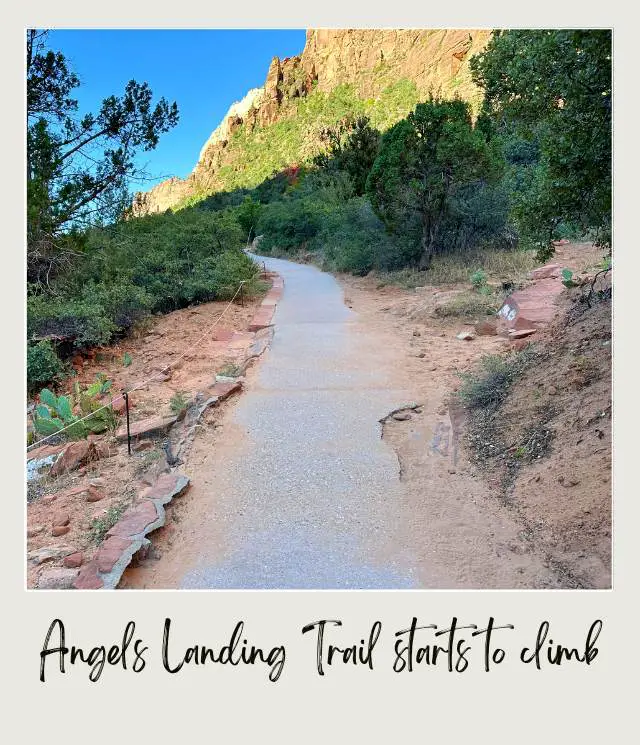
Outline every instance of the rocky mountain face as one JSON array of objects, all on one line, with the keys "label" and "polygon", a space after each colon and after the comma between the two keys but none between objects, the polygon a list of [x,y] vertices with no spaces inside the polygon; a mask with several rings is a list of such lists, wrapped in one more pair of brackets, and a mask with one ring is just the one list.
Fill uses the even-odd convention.
[{"label": "rocky mountain face", "polygon": [[[481,94],[471,81],[468,62],[470,58],[484,47],[492,31],[443,29],[384,30],[314,29],[307,31],[305,48],[300,55],[285,59],[273,58],[263,87],[249,91],[242,101],[234,103],[203,147],[194,170],[186,179],[170,178],[149,191],[136,194],[133,206],[133,215],[143,215],[180,206],[212,193],[237,185],[252,186],[249,175],[243,182],[242,171],[243,163],[237,152],[269,139],[271,128],[290,120],[295,127],[299,102],[309,97],[327,95],[345,85],[365,107],[401,81],[409,82],[419,98],[425,98],[430,92],[445,96],[457,95],[478,104]],[[319,133],[307,125],[289,149],[283,151],[277,164],[282,168],[309,157]],[[405,115],[412,106],[397,109],[396,120]]]}]

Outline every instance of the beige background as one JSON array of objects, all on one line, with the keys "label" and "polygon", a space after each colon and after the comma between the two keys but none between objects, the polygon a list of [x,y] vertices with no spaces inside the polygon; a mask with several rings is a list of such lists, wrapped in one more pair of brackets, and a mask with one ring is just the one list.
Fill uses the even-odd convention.
[{"label": "beige background", "polygon": [[[634,484],[638,317],[632,302],[637,295],[638,249],[634,220],[637,214],[637,99],[637,59],[634,18],[617,3],[598,3],[594,13],[587,3],[536,2],[522,9],[513,4],[455,2],[435,8],[422,1],[399,12],[397,4],[376,11],[372,4],[342,2],[269,4],[261,9],[246,0],[241,5],[205,3],[173,4],[165,12],[159,3],[111,2],[100,7],[78,2],[32,2],[23,10],[14,9],[2,25],[3,89],[2,143],[3,157],[3,363],[2,370],[4,468],[2,518],[3,578],[2,640],[3,732],[10,742],[84,743],[125,742],[319,742],[331,737],[336,742],[508,742],[626,742],[632,739],[639,637],[631,602],[638,586],[638,494]],[[24,591],[23,321],[17,309],[24,307],[23,94],[23,29],[27,26],[247,27],[372,26],[615,27],[616,281],[615,310],[615,521],[614,590],[606,592],[407,592],[165,592],[65,593]],[[508,655],[505,662],[488,675],[482,670],[481,645],[475,645],[470,668],[462,675],[428,667],[397,675],[391,671],[394,630],[405,628],[414,614],[422,622],[445,626],[454,614],[464,623],[484,625],[489,615],[517,627],[514,632],[498,632]],[[136,620],[136,632],[149,646],[142,674],[106,667],[98,683],[89,683],[87,668],[74,666],[62,677],[49,659],[46,684],[39,683],[39,653],[50,621],[56,617],[64,619],[70,645],[116,644],[128,620]],[[221,647],[240,618],[250,643],[287,645],[287,659],[280,681],[270,684],[264,668],[190,667],[173,676],[161,669],[160,653],[164,616],[173,618],[175,652],[195,642]],[[303,625],[320,618],[341,618],[345,626],[334,634],[336,643],[359,640],[376,618],[384,622],[373,671],[350,667],[331,668],[322,679],[315,672],[315,639],[299,633]],[[571,646],[583,644],[588,625],[597,617],[604,619],[598,657],[590,668],[573,664],[538,671],[517,661],[520,647],[533,643],[540,620],[551,620],[553,639]]]}]

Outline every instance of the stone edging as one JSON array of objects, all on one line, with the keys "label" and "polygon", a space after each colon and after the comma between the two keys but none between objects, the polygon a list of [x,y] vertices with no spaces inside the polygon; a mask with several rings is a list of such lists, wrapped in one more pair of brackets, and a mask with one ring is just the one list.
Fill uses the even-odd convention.
[{"label": "stone edging", "polygon": [[[82,568],[72,585],[73,589],[115,589],[127,567],[136,553],[150,545],[147,535],[165,524],[166,516],[165,507],[173,498],[183,494],[191,482],[186,475],[174,471],[160,473],[151,484],[137,493],[140,500],[135,506],[129,508],[109,531],[92,560]],[[269,345],[273,337],[272,321],[276,306],[283,294],[284,280],[279,274],[269,273],[272,280],[272,286],[250,322],[248,329],[255,336],[241,367],[243,373],[252,360],[260,356]],[[177,436],[176,451],[177,460],[185,453],[193,438],[198,421],[208,408],[217,404],[243,387],[240,381],[232,380],[228,382],[216,382],[210,389],[208,398],[202,392],[196,396],[196,402],[187,413],[183,422],[176,422],[172,428]]]}]

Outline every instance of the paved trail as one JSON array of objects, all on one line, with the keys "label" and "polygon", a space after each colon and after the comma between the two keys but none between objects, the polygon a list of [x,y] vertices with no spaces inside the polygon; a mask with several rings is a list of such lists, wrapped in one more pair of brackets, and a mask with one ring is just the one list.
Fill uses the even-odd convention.
[{"label": "paved trail", "polygon": [[[394,382],[379,362],[385,351],[355,323],[355,315],[344,304],[342,291],[334,278],[312,267],[266,258],[266,268],[279,272],[285,279],[285,290],[274,317],[275,335],[271,349],[259,365],[256,376],[233,410],[232,421],[243,434],[238,445],[210,464],[208,504],[211,512],[203,518],[202,537],[192,536],[199,547],[179,585],[184,588],[395,588],[416,586],[413,560],[397,533],[401,490],[396,455],[381,439],[379,419],[395,407],[411,401],[408,392],[394,389]],[[225,537],[223,547],[207,539],[207,520],[216,522],[216,535]]]}]

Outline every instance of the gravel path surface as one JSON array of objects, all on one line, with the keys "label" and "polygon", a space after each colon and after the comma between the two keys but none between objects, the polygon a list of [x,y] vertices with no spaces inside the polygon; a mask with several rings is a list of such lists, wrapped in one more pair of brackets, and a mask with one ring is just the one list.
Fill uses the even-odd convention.
[{"label": "gravel path surface", "polygon": [[396,389],[386,367],[376,364],[385,351],[356,324],[356,315],[345,306],[342,291],[335,279],[315,268],[275,259],[265,259],[267,268],[279,272],[285,279],[285,290],[274,317],[275,335],[270,351],[259,364],[257,374],[233,410],[233,423],[244,433],[240,442],[209,477],[213,494],[210,519],[217,522],[217,532],[225,536],[223,548],[200,541],[197,559],[179,582],[182,588],[406,588],[415,587],[414,559],[399,534],[398,516],[403,494],[396,455],[381,439],[380,418],[395,408],[412,401],[406,391]]}]

